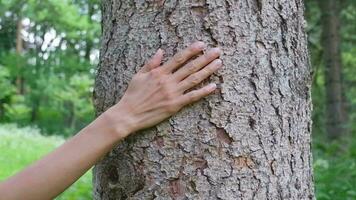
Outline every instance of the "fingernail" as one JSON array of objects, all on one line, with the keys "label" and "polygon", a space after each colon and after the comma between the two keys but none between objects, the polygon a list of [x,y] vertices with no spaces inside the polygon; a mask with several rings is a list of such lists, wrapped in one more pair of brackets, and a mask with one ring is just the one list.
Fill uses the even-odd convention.
[{"label": "fingernail", "polygon": [[156,57],[163,54],[163,50],[162,49],[158,49],[154,55],[153,57]]},{"label": "fingernail", "polygon": [[220,59],[216,59],[215,61],[217,65],[217,66],[221,67],[222,65],[222,60]]},{"label": "fingernail", "polygon": [[209,90],[215,90],[217,86],[215,83],[210,83],[208,86]]},{"label": "fingernail", "polygon": [[215,54],[220,55],[221,53],[221,49],[219,48],[212,48],[211,51],[214,55]]},{"label": "fingernail", "polygon": [[197,47],[200,49],[204,49],[206,46],[204,42],[199,41],[199,42],[196,43]]}]

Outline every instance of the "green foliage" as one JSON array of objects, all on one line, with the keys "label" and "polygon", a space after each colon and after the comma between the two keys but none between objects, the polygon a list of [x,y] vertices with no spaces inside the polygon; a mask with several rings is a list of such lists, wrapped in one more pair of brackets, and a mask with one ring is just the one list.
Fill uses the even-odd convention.
[{"label": "green foliage", "polygon": [[[47,133],[69,136],[73,134],[91,121],[94,116],[94,112],[91,100],[94,77],[94,68],[97,62],[95,54],[98,50],[100,31],[100,13],[98,0],[66,0],[62,1],[52,0],[37,1],[33,0],[24,1],[16,0],[1,0],[0,5],[0,87],[1,91],[0,98],[0,122],[15,122],[20,125],[36,125]],[[23,21],[23,48],[20,52],[16,51],[16,41],[17,25],[19,21]]]},{"label": "green foliage", "polygon": [[[46,134],[57,134],[65,137],[70,136],[90,122],[95,117],[91,100],[94,77],[94,69],[97,59],[90,58],[99,50],[100,32],[100,19],[99,0],[0,0],[0,123],[16,123],[21,126],[37,126]],[[320,11],[316,0],[306,1],[306,16],[308,23],[307,31],[314,79],[312,91],[313,105],[313,138],[314,168],[317,198],[323,200],[356,199],[355,171],[356,153],[356,124],[351,124],[350,129],[353,134],[349,137],[339,141],[329,142],[325,137],[325,93],[324,68],[322,60],[323,50],[320,44]],[[30,128],[18,128],[13,125],[0,126],[0,179],[7,177],[35,160],[60,144],[65,140],[61,137],[47,137],[40,135],[38,129]],[[356,118],[356,53],[356,0],[343,0],[341,33],[343,41],[341,50],[342,52],[344,83],[348,103],[350,122],[354,122]],[[90,173],[88,173],[58,199],[91,199],[90,193],[91,189]],[[22,31],[26,33],[24,37],[24,49],[20,52],[16,52],[17,21],[25,19],[29,22]],[[18,78],[23,79],[24,93],[19,92]]]},{"label": "green foliage", "polygon": [[313,152],[314,158],[314,173],[315,179],[316,193],[317,199],[322,200],[351,200],[356,199],[356,152],[356,135],[353,135],[352,140],[349,145],[343,141],[335,141],[331,142],[331,143],[324,138],[319,136],[314,138]]},{"label": "green foliage", "polygon": [[30,121],[30,117],[31,111],[30,107],[27,106],[25,102],[27,100],[21,95],[14,95],[11,97],[11,101],[7,104],[4,104],[5,112],[5,117],[14,121],[18,121],[19,123],[24,122]]},{"label": "green foliage", "polygon": [[1,91],[0,95],[0,99],[5,99],[15,94],[16,89],[15,88],[12,83],[11,83],[9,79],[10,77],[10,73],[8,69],[0,65],[0,91]]},{"label": "green foliage", "polygon": [[[343,63],[345,67],[344,68],[344,72],[345,88],[347,88],[346,96],[349,101],[350,112],[349,115],[349,121],[351,122],[355,122],[356,118],[356,111],[355,113],[356,107],[356,76],[355,78],[356,70],[356,47],[355,47],[347,51],[342,54]],[[356,131],[356,124],[352,123],[354,124],[351,124],[351,130],[354,134]]]},{"label": "green foliage", "polygon": [[325,89],[324,68],[322,60],[323,50],[320,44],[320,36],[321,32],[320,21],[320,12],[317,1],[306,1],[306,15],[308,23],[309,47],[314,74],[312,93],[313,103],[313,145],[314,173],[317,199],[322,200],[347,200],[356,199],[356,124],[352,123],[356,120],[355,107],[356,109],[356,75],[356,48],[354,44],[356,40],[356,27],[355,23],[356,17],[355,1],[345,0],[341,13],[342,25],[341,31],[342,41],[341,47],[343,66],[343,82],[348,104],[349,117],[351,134],[336,141],[329,141],[326,137],[325,125],[326,93]]},{"label": "green foliage", "polygon": [[[0,119],[2,122],[16,122],[21,125],[36,124],[47,132],[69,136],[92,120],[94,116],[91,99],[93,83],[93,76],[88,69],[85,71],[88,65],[84,66],[78,65],[77,69],[73,68],[67,69],[68,65],[64,67],[58,66],[53,66],[51,70],[47,72],[41,72],[44,70],[38,69],[38,73],[33,74],[30,72],[39,66],[21,65],[24,69],[22,74],[7,69],[17,68],[12,66],[17,65],[12,62],[11,56],[6,57],[8,58],[3,59],[3,63],[10,67],[5,67],[0,68],[0,76],[4,76],[4,80],[0,83],[0,87],[6,88],[1,95],[0,99],[4,99],[3,102],[4,114]],[[26,80],[25,85],[25,90],[30,92],[21,95],[16,92],[16,86],[12,83],[19,74]]]},{"label": "green foliage", "polygon": [[[37,160],[57,147],[65,141],[61,136],[42,136],[39,129],[30,127],[20,128],[13,124],[8,124],[6,125],[0,125],[0,181],[16,173],[20,170]],[[90,170],[67,190],[56,199],[61,200],[70,200],[91,199],[91,192],[92,188],[91,183],[91,170]]]},{"label": "green foliage", "polygon": [[[325,135],[325,129],[324,131],[325,122],[326,96],[324,76],[325,68],[322,59],[323,51],[320,40],[321,30],[320,21],[321,14],[318,5],[318,1],[306,1],[306,17],[308,22],[307,33],[308,31],[309,48],[313,70],[313,74],[314,78],[312,91],[313,103],[313,132],[317,135]],[[354,76],[356,73],[356,61],[355,57],[356,53],[356,49],[355,45],[356,39],[356,27],[355,23],[356,19],[356,5],[355,1],[351,1],[345,0],[341,12],[341,29],[340,29],[342,41],[341,42],[341,48],[343,68],[343,87],[348,105],[348,111],[350,124],[348,128],[353,132],[356,131],[356,125],[352,124],[356,118],[356,86],[356,77]]]}]

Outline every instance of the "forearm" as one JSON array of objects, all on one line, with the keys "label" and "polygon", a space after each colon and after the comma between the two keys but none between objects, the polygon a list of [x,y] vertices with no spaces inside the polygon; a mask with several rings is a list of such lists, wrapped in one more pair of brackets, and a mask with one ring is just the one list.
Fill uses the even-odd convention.
[{"label": "forearm", "polygon": [[104,155],[114,147],[116,143],[131,133],[154,125],[169,117],[180,110],[181,108],[198,100],[212,93],[216,88],[216,84],[210,84],[198,89],[190,90],[195,86],[201,82],[222,67],[222,61],[217,59],[220,55],[221,51],[217,48],[212,49],[205,54],[195,58],[197,55],[201,54],[206,45],[201,42],[196,42],[170,59],[164,64],[160,66],[163,56],[163,50],[158,50],[155,54],[140,70],[132,79],[125,93],[118,104],[115,105],[76,135],[54,151],[21,172],[0,184],[0,200],[27,199],[52,199],[63,191],[82,175]]},{"label": "forearm", "polygon": [[0,184],[0,199],[12,200],[13,199],[52,199],[66,189],[89,169],[104,155],[114,147],[117,142],[128,134],[128,131],[124,125],[120,127],[114,127],[107,123],[111,123],[106,113],[99,117],[93,122],[58,148],[21,172]]}]

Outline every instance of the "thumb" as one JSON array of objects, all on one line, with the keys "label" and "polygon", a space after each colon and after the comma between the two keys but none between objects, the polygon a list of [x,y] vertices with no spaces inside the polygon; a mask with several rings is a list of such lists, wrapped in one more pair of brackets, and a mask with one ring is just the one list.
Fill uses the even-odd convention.
[{"label": "thumb", "polygon": [[152,56],[152,58],[147,61],[145,65],[144,65],[140,71],[143,72],[148,72],[157,67],[161,64],[163,57],[164,51],[162,49],[158,49],[156,53]]}]

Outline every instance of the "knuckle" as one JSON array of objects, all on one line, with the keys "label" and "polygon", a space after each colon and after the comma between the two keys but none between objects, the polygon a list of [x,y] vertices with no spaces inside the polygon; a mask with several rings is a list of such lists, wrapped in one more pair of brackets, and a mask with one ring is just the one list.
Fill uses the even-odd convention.
[{"label": "knuckle", "polygon": [[161,79],[162,78],[162,74],[161,70],[157,69],[154,69],[149,72],[151,77],[155,79]]},{"label": "knuckle", "polygon": [[150,60],[146,62],[144,66],[147,68],[149,68],[149,69],[153,67],[153,64],[151,60]]},{"label": "knuckle", "polygon": [[195,72],[195,68],[196,64],[193,62],[191,63],[189,63],[186,67],[186,68],[188,72],[189,74],[190,72],[190,74]]},{"label": "knuckle", "polygon": [[178,64],[183,64],[185,62],[185,58],[183,52],[181,52],[177,53],[174,57],[174,61]]},{"label": "knuckle", "polygon": [[169,87],[165,86],[163,86],[161,90],[161,92],[165,100],[166,99],[167,101],[171,101],[175,99],[176,98],[176,94],[173,92],[172,91]]},{"label": "knuckle", "polygon": [[150,71],[150,74],[153,76],[159,76],[160,75],[160,71],[156,69],[154,69]]},{"label": "knuckle", "polygon": [[196,101],[198,98],[198,96],[196,92],[193,92],[189,93],[188,99],[189,97],[190,101]]},{"label": "knuckle", "polygon": [[194,74],[195,75],[191,75],[190,82],[190,83],[195,84],[201,83],[200,82],[200,77],[198,75]]},{"label": "knuckle", "polygon": [[174,94],[170,92],[166,92],[166,99],[170,101],[175,99],[175,95]]},{"label": "knuckle", "polygon": [[167,112],[172,114],[178,111],[178,107],[175,103],[171,102],[166,105],[166,110]]}]

